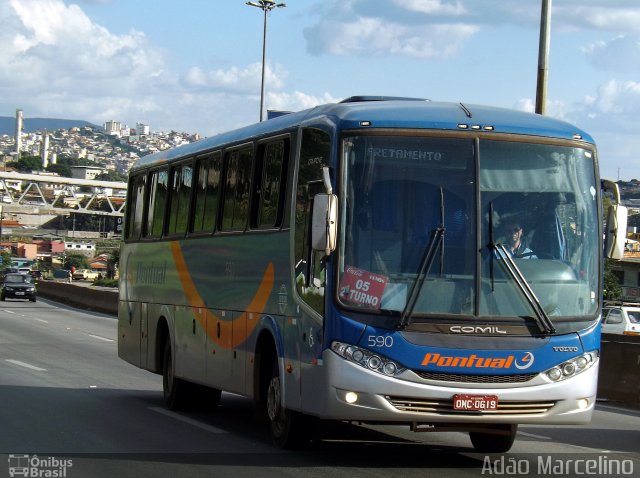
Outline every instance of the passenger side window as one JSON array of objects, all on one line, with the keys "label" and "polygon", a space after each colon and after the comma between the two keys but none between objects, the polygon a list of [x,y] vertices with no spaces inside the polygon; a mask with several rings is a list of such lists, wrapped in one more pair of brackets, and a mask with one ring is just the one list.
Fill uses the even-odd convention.
[{"label": "passenger side window", "polygon": [[622,323],[623,319],[621,310],[617,309],[614,309],[609,312],[605,323],[610,325],[613,324],[618,324]]},{"label": "passenger side window", "polygon": [[251,176],[253,153],[252,148],[245,148],[238,150],[232,151],[225,153],[226,163],[225,185],[223,205],[222,222],[222,230],[227,231],[243,231],[246,227],[248,219]]},{"label": "passenger side window", "polygon": [[127,240],[138,240],[140,237],[142,232],[144,217],[144,195],[145,191],[146,177],[143,173],[137,176],[132,178],[130,182],[127,205],[128,205],[126,229],[125,236]]},{"label": "passenger side window", "polygon": [[314,195],[324,191],[322,167],[329,165],[330,157],[330,136],[326,133],[317,129],[308,128],[303,131],[296,194],[295,231],[295,274],[296,288],[299,295],[309,306],[322,315],[324,311],[324,304],[326,273],[326,267],[324,257],[324,252],[313,251],[311,247],[311,218]]},{"label": "passenger side window", "polygon": [[279,227],[282,223],[284,203],[284,190],[286,186],[286,179],[289,151],[289,138],[270,142],[261,146],[259,150],[261,159],[256,176],[256,181],[260,187],[256,191],[254,204],[257,212],[252,222],[252,227]]},{"label": "passenger side window", "polygon": [[219,152],[198,159],[196,165],[195,197],[194,206],[194,216],[192,232],[212,232],[216,223],[218,204],[221,168],[221,155]]},{"label": "passenger side window", "polygon": [[189,205],[191,196],[192,184],[192,168],[191,164],[184,164],[172,168],[172,183],[170,201],[170,208],[169,225],[167,233],[170,235],[179,234],[183,234],[187,231],[187,227],[189,215]]},{"label": "passenger side window", "polygon": [[163,170],[151,172],[149,184],[149,201],[147,213],[147,219],[145,236],[157,238],[161,236],[163,232],[164,216],[168,190],[168,170]]}]

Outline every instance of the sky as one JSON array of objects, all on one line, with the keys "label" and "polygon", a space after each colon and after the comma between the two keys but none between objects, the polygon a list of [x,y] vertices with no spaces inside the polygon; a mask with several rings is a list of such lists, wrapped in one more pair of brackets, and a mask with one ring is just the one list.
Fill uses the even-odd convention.
[{"label": "sky", "polygon": [[[178,131],[209,136],[259,121],[262,57],[263,11],[239,0],[0,0],[0,116],[14,116],[18,107],[26,116],[86,120],[99,125],[114,119],[135,128],[136,121],[148,124],[152,131]],[[357,95],[408,96],[534,111],[538,58],[541,0],[284,0],[287,5],[269,13],[266,49],[265,109],[295,111]],[[591,134],[598,145],[601,175],[611,179],[640,179],[640,0],[553,0],[546,114],[571,122]]]}]

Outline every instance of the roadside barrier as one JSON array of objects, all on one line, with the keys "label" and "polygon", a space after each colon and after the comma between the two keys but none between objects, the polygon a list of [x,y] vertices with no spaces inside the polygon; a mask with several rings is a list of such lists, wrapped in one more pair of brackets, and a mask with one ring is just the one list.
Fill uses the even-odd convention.
[{"label": "roadside barrier", "polygon": [[601,342],[601,356],[598,387],[598,398],[621,402],[634,407],[640,407],[640,336],[629,336],[614,334],[603,334]]},{"label": "roadside barrier", "polygon": [[117,316],[118,306],[118,289],[113,290],[76,285],[70,283],[42,280],[37,282],[37,292],[39,296],[46,297],[72,306],[94,311],[110,314]]}]

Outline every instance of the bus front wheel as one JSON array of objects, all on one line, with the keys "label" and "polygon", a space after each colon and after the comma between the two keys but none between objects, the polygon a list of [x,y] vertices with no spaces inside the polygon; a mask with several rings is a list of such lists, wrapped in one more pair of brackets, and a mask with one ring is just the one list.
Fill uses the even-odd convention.
[{"label": "bus front wheel", "polygon": [[515,440],[518,424],[505,424],[503,425],[496,425],[491,428],[495,428],[495,433],[487,432],[468,432],[473,446],[476,452],[483,453],[504,453],[510,450]]},{"label": "bus front wheel", "polygon": [[267,393],[266,408],[270,426],[270,432],[273,443],[280,448],[297,448],[301,446],[306,442],[305,438],[304,415],[287,409],[282,404],[282,379],[280,375],[277,358],[273,364],[271,378],[268,385]]}]

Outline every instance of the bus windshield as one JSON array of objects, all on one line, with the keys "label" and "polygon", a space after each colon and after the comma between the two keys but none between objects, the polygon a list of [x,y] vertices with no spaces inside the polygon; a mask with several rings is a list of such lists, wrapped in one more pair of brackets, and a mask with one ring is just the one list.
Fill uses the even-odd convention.
[{"label": "bus windshield", "polygon": [[[594,158],[591,150],[567,146],[487,139],[482,140],[420,136],[361,135],[346,137],[343,143],[342,205],[338,295],[342,305],[368,312],[392,311],[404,316],[409,308],[413,320],[432,316],[455,315],[487,318],[534,317],[538,306],[545,317],[593,317],[597,309],[599,254],[597,239],[598,221]],[[527,297],[526,288],[533,292],[535,304]],[[507,268],[505,262],[515,265],[517,274]]]}]

